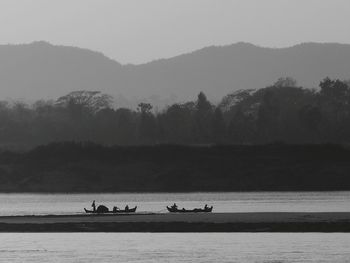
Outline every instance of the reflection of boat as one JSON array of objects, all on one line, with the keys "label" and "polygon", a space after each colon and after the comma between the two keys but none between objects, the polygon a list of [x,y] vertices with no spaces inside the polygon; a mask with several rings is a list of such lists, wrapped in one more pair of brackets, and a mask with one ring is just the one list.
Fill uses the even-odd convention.
[{"label": "reflection of boat", "polygon": [[208,212],[212,212],[213,208],[213,206],[209,207],[201,208],[190,209],[188,210],[184,208],[180,209],[179,209],[176,207],[168,207],[167,205],[167,210],[172,213],[193,213]]},{"label": "reflection of boat", "polygon": [[100,205],[100,207],[99,205],[95,211],[91,210],[89,210],[85,208],[84,209],[86,213],[103,214],[108,214],[125,213],[132,213],[136,212],[137,206],[133,207],[135,208],[128,208],[123,210],[117,209],[115,206],[111,212],[106,206]]}]

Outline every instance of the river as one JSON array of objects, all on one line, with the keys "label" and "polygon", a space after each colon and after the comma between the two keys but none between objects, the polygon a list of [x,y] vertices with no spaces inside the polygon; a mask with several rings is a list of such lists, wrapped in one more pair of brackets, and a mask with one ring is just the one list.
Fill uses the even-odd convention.
[{"label": "river", "polygon": [[1,209],[0,210],[0,216],[9,215],[69,214],[74,213],[83,213],[83,207],[90,208],[92,200],[96,200],[96,204],[104,204],[111,208],[114,206],[123,207],[127,204],[131,207],[138,205],[138,211],[151,212],[157,212],[161,213],[166,212],[166,206],[176,202],[179,207],[193,208],[194,207],[202,207],[206,204],[215,206],[213,212],[350,212],[350,192],[255,192],[243,193],[231,192],[229,193],[135,193],[113,194],[0,194]]},{"label": "river", "polygon": [[239,263],[252,262],[272,263],[293,262],[327,262],[338,263],[349,262],[350,256],[350,234],[316,233],[24,233],[0,234],[0,262],[105,262],[167,262],[172,263],[211,262],[235,262]]},{"label": "river", "polygon": [[[350,234],[346,233],[0,233],[0,262],[158,262],[237,262],[242,263],[249,262],[277,263],[286,262],[348,262],[350,258]],[[111,207],[116,205],[122,207],[127,204],[131,206],[138,205],[138,211],[166,213],[165,206],[176,202],[178,206],[187,208],[200,207],[207,203],[214,206],[214,212],[350,212],[350,192],[259,192],[241,193],[234,192],[230,193],[135,193],[113,194],[0,194],[1,206],[0,215],[76,214],[83,213],[83,207],[90,207],[92,200],[96,200],[96,204],[103,204]]]}]

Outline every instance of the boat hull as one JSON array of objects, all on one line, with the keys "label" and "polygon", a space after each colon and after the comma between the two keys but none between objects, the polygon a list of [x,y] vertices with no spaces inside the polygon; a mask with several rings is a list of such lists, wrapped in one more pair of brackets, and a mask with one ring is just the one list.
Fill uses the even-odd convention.
[{"label": "boat hull", "polygon": [[171,207],[168,207],[167,205],[167,210],[171,213],[207,213],[212,212],[213,208],[212,206],[206,209],[197,208],[188,210],[183,208],[184,209],[177,209],[177,208],[175,209]]},{"label": "boat hull", "polygon": [[109,211],[105,211],[101,212],[97,211],[89,210],[85,208],[84,209],[86,213],[93,214],[111,214],[128,213],[135,213],[137,208],[137,206],[134,206],[136,207],[127,210],[123,210]]}]

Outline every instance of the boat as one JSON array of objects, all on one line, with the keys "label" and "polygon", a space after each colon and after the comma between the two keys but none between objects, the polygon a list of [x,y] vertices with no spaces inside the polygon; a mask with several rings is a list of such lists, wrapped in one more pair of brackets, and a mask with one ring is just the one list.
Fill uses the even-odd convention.
[{"label": "boat", "polygon": [[184,209],[186,208],[179,209],[176,207],[168,207],[167,205],[167,210],[172,213],[200,213],[207,212],[205,213],[212,212],[213,208],[213,206],[209,207],[200,208],[188,209]]},{"label": "boat", "polygon": [[117,209],[115,206],[113,209],[112,213],[132,213],[136,212],[137,206],[133,207],[135,208],[128,208],[123,210]]},{"label": "boat", "polygon": [[113,210],[109,210],[106,206],[101,205],[99,206],[98,206],[96,210],[89,210],[85,208],[84,209],[86,213],[101,214],[110,214],[127,213],[132,213],[136,212],[137,206],[133,207],[135,208],[130,208],[122,210],[121,209],[117,209],[117,207],[114,207]]}]

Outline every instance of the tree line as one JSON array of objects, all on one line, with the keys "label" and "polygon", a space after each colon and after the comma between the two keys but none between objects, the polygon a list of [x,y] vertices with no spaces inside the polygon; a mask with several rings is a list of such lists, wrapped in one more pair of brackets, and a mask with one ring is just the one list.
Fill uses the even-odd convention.
[{"label": "tree line", "polygon": [[219,103],[215,105],[209,101],[204,93],[200,93],[195,101],[173,104],[158,112],[154,111],[153,106],[148,103],[140,103],[136,110],[113,107],[113,97],[97,91],[78,91],[72,92],[53,101],[38,101],[30,105],[20,102],[0,101],[0,145],[4,148],[26,148],[58,141],[87,141],[107,145],[138,145],[171,144],[261,144],[277,142],[294,143],[347,143],[350,139],[350,82],[327,78],[321,81],[318,89],[308,89],[298,86],[292,78],[281,78],[271,86],[256,90],[240,90],[227,95]]},{"label": "tree line", "polygon": [[14,152],[6,151],[0,152],[0,192],[94,192],[98,193],[107,192],[159,192],[228,191],[319,191],[350,190],[350,149],[345,146],[325,144],[296,145],[280,144],[256,145],[216,145],[210,146],[172,145],[104,146],[88,142],[61,142],[39,146],[26,152]]}]

